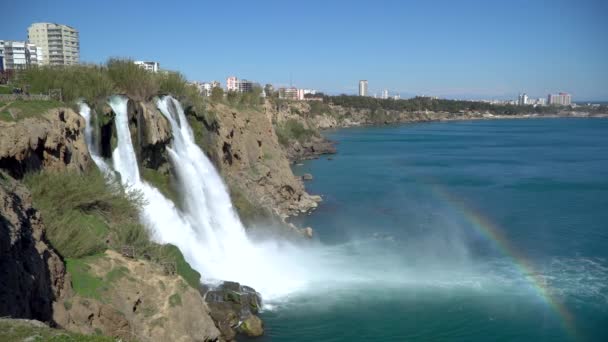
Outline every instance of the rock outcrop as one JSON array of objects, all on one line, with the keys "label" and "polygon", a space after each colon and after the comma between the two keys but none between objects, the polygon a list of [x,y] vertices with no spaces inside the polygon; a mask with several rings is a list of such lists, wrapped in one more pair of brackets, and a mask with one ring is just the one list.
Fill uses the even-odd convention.
[{"label": "rock outcrop", "polygon": [[211,289],[206,286],[201,286],[200,292],[203,294],[209,308],[211,316],[220,330],[223,337],[227,340],[234,340],[238,333],[251,337],[255,337],[262,336],[264,332],[263,323],[260,318],[256,316],[262,305],[262,301],[261,297],[254,289],[235,282],[226,281],[216,287]]},{"label": "rock outcrop", "polygon": [[67,282],[65,270],[63,262],[57,254],[50,246],[45,237],[45,229],[39,214],[32,206],[32,200],[29,192],[23,185],[0,170],[0,317],[5,316],[34,319],[47,322],[52,322],[52,304],[55,299],[60,297]]},{"label": "rock outcrop", "polygon": [[257,206],[271,211],[279,217],[283,219],[306,212],[317,207],[317,202],[305,191],[302,181],[294,177],[284,150],[279,144],[272,120],[274,115],[270,107],[266,106],[259,109],[238,110],[223,104],[211,104],[209,110],[213,117],[213,121],[197,115],[193,123],[195,132],[199,130],[203,130],[202,136],[208,139],[200,145],[206,145],[205,153],[212,158],[230,189],[237,208],[240,195],[250,202]]},{"label": "rock outcrop", "polygon": [[62,171],[67,169],[81,171],[89,166],[91,162],[83,134],[84,121],[79,114],[68,108],[58,108],[36,117],[28,118],[15,122],[6,122],[0,121],[0,169],[6,170],[12,177],[19,179],[28,171],[34,171],[42,168]]},{"label": "rock outcrop", "polygon": [[191,287],[179,275],[166,273],[162,266],[148,261],[127,258],[114,251],[109,250],[102,256],[87,259],[76,271],[97,280],[100,284],[95,292],[86,297],[78,293],[78,284],[74,285],[75,293],[64,297],[62,302],[55,303],[55,321],[62,327],[70,331],[87,334],[99,333],[124,340],[153,341],[219,341],[220,334],[209,314],[209,310],[199,291]]}]

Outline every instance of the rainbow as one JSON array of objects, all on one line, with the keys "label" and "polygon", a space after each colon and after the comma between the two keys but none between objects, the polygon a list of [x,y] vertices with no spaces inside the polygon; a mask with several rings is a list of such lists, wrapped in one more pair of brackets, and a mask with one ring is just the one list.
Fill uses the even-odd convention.
[{"label": "rainbow", "polygon": [[541,297],[559,316],[565,330],[575,341],[578,337],[574,317],[567,309],[564,304],[552,296],[546,283],[538,274],[527,260],[525,256],[514,247],[497,227],[481,215],[465,205],[464,201],[458,199],[436,184],[438,182],[428,182],[432,189],[432,193],[448,203],[454,209],[461,213],[474,229],[488,240],[493,243],[498,250],[511,259],[517,268],[526,278],[530,280],[532,286]]}]

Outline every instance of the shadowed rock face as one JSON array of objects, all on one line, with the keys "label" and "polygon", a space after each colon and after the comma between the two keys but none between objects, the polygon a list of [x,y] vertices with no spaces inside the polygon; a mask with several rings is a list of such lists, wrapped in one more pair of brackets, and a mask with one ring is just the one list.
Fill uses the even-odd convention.
[{"label": "shadowed rock face", "polygon": [[79,114],[68,108],[60,108],[49,111],[45,114],[38,117],[29,118],[16,122],[0,122],[0,169],[5,170],[13,177],[19,179],[23,177],[26,172],[43,169],[62,170],[76,170],[81,171],[87,168],[91,162],[83,133],[84,121]]},{"label": "shadowed rock face", "polygon": [[26,188],[6,174],[0,171],[0,316],[35,319],[52,323],[52,302],[61,295],[65,281],[65,270],[63,262],[47,242],[44,235],[45,230],[39,214],[32,206],[31,196]]}]

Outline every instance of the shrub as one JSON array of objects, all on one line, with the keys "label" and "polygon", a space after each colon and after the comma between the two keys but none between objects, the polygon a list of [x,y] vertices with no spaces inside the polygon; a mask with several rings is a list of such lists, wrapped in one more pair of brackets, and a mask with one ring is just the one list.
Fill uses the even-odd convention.
[{"label": "shrub", "polygon": [[119,59],[113,58],[108,61],[107,65],[107,69],[110,79],[114,82],[116,90],[127,95],[135,100],[143,101],[149,99],[158,94],[160,87],[160,83],[155,74],[140,67],[134,64],[133,61],[126,59]]},{"label": "shrub", "polygon": [[[150,243],[148,234],[144,227],[138,222],[138,210],[142,203],[141,196],[136,193],[126,193],[117,182],[107,183],[103,175],[97,169],[92,169],[83,174],[68,172],[59,173],[48,171],[26,175],[24,181],[31,191],[35,207],[40,211],[47,230],[47,237],[63,257],[76,258],[103,252],[107,247],[118,248],[124,244],[133,245],[137,248],[148,248]],[[105,243],[110,240],[110,245]]]},{"label": "shrub", "polygon": [[302,123],[295,119],[289,119],[276,127],[276,131],[279,141],[283,145],[288,145],[291,140],[296,140],[300,142],[306,141],[317,134],[314,130],[305,128]]}]

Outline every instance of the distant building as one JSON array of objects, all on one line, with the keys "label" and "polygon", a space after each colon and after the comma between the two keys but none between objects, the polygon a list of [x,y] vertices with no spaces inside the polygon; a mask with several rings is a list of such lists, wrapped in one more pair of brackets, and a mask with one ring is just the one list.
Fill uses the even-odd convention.
[{"label": "distant building", "polygon": [[559,93],[557,94],[549,94],[547,99],[547,103],[550,105],[567,106],[571,105],[571,95],[567,93]]},{"label": "distant building", "polygon": [[241,93],[247,92],[251,92],[253,88],[254,84],[252,81],[250,81],[243,79],[241,80],[234,76],[233,76],[226,78],[226,90],[229,91],[233,91]]},{"label": "distant building", "polygon": [[389,94],[388,89],[384,89],[382,93],[382,94],[381,98],[383,99],[387,99],[389,98]]},{"label": "distant building", "polygon": [[159,62],[149,61],[134,61],[134,65],[135,64],[148,71],[154,72],[155,73],[159,72],[160,68],[160,66]]},{"label": "distant building", "polygon": [[528,105],[529,103],[528,104],[529,99],[527,94],[525,93],[521,94],[520,94],[518,98],[518,102],[517,104],[521,106]]},{"label": "distant building", "polygon": [[535,105],[540,106],[545,106],[546,104],[546,99],[544,98],[537,98],[535,101]]},{"label": "distant building", "polygon": [[297,100],[299,99],[299,95],[302,94],[302,98],[303,100],[303,95],[297,88],[293,87],[281,87],[283,88],[279,88],[279,97],[280,99],[293,100]]},{"label": "distant building", "polygon": [[211,82],[193,82],[192,84],[197,87],[198,91],[202,94],[201,95],[209,97],[212,93],[213,88],[218,88],[221,86],[219,81],[213,81]]},{"label": "distant building", "polygon": [[34,44],[27,43],[23,41],[8,41],[0,40],[0,71],[11,70],[21,70],[33,65],[39,65],[39,57],[40,49]]},{"label": "distant building", "polygon": [[359,96],[368,96],[368,81],[366,80],[360,80],[359,83]]},{"label": "distant building", "polygon": [[40,50],[37,57],[40,65],[73,65],[79,63],[79,54],[80,50],[79,41],[79,32],[74,28],[66,25],[51,23],[33,23],[28,29],[28,42],[37,46]]}]

